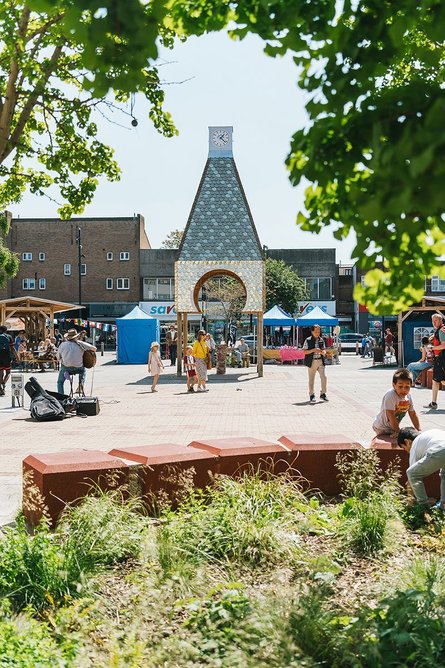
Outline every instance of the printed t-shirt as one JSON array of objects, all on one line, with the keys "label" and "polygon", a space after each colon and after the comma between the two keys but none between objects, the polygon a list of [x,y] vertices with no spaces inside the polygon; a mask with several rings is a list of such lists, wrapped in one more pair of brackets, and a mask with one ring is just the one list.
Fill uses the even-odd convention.
[{"label": "printed t-shirt", "polygon": [[410,394],[401,399],[393,388],[385,393],[382,402],[380,412],[376,417],[373,424],[373,429],[378,432],[381,431],[386,431],[391,432],[392,428],[386,413],[387,410],[395,411],[395,416],[398,423],[399,423],[407,412],[415,410],[414,409],[412,398]]},{"label": "printed t-shirt", "polygon": [[[318,337],[314,339],[314,347],[315,351],[313,354],[313,358],[311,359],[320,359],[321,357],[321,353],[316,351],[320,351],[320,338]],[[311,338],[312,337],[308,337],[304,342],[303,347],[303,349],[309,350],[309,342]]]}]

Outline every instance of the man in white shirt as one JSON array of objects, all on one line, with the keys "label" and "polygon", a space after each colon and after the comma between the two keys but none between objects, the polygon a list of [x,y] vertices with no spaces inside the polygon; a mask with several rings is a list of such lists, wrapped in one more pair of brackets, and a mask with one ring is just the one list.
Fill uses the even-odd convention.
[{"label": "man in white shirt", "polygon": [[57,393],[64,394],[63,390],[66,372],[71,375],[75,374],[79,374],[79,385],[83,388],[86,377],[86,370],[83,364],[83,354],[86,349],[96,351],[96,347],[84,341],[78,341],[80,335],[75,329],[71,329],[65,334],[64,339],[57,349],[57,357],[60,361],[60,367],[57,382]]},{"label": "man in white shirt", "polygon": [[441,497],[438,505],[441,509],[445,508],[445,430],[435,429],[420,432],[414,428],[408,427],[400,429],[398,436],[398,445],[408,452],[410,457],[407,472],[408,480],[418,503],[424,505],[430,505],[423,481],[423,479],[436,471],[440,471],[441,485]]}]

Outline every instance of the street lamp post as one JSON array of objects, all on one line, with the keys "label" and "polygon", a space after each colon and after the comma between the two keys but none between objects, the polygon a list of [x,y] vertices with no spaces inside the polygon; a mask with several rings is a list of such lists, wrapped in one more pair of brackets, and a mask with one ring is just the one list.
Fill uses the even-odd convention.
[{"label": "street lamp post", "polygon": [[80,315],[81,317],[82,295],[82,282],[81,278],[82,274],[81,272],[82,264],[82,258],[84,257],[82,253],[82,249],[81,228],[77,227],[77,234],[76,241],[78,248],[78,301],[80,309]]}]

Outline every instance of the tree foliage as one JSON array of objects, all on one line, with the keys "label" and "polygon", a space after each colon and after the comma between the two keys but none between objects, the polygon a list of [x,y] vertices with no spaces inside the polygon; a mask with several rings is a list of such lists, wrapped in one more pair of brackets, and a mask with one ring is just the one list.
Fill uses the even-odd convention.
[{"label": "tree foliage", "polygon": [[[25,189],[39,195],[49,192],[51,196],[63,201],[59,209],[62,218],[81,212],[92,199],[100,176],[112,181],[119,179],[119,169],[113,158],[113,150],[100,141],[97,120],[97,116],[113,112],[128,99],[127,89],[119,87],[120,77],[111,78],[107,87],[92,86],[92,92],[88,92],[88,75],[94,72],[93,61],[88,62],[88,52],[78,41],[78,32],[87,29],[88,24],[80,22],[76,31],[68,30],[70,13],[69,3],[32,3],[32,7],[40,11],[31,11],[31,6],[23,0],[9,0],[0,4],[0,210],[19,201]],[[156,68],[151,67],[146,60],[138,75],[138,90],[144,93],[150,105],[150,116],[157,129],[167,136],[176,132],[169,116],[162,109],[164,95]],[[17,272],[17,263],[4,246],[0,245],[0,282]],[[7,232],[6,223],[1,225],[1,235]]]},{"label": "tree foliage", "polygon": [[308,295],[304,279],[300,278],[293,268],[285,263],[284,261],[271,258],[266,258],[266,311],[275,305],[279,305],[287,312],[291,314],[298,312],[298,302],[302,300],[307,299]]},{"label": "tree foliage", "polygon": [[[99,144],[97,153],[89,150],[96,134],[82,104],[66,107],[65,86],[83,87],[95,100],[112,89],[123,99],[132,91],[142,91],[151,99],[153,120],[168,134],[175,130],[162,111],[162,92],[154,65],[160,41],[171,46],[173,35],[181,38],[226,29],[238,40],[250,33],[259,35],[265,42],[265,52],[272,57],[290,53],[294,58],[300,87],[307,93],[308,124],[294,134],[287,162],[291,183],[308,182],[304,210],[298,214],[297,223],[305,230],[316,232],[332,224],[340,241],[353,231],[358,240],[353,254],[367,271],[365,286],[356,286],[356,297],[377,313],[398,311],[422,296],[425,275],[445,273],[438,259],[445,253],[445,226],[444,151],[445,135],[442,130],[445,109],[444,60],[445,6],[442,0],[357,0],[293,0],[101,0],[27,0],[11,0],[0,8],[3,45],[2,68],[11,63],[25,95],[17,111],[0,113],[0,146],[11,154],[14,137],[16,153],[28,157],[33,132],[42,140],[49,133],[45,126],[59,114],[69,126],[68,138],[83,129],[79,143],[54,132],[55,152],[51,145],[37,155],[46,169],[24,178],[20,162],[13,166],[16,173],[15,193],[19,196],[25,180],[36,193],[47,186],[48,173],[55,170],[65,197],[73,211],[93,193],[97,174],[116,178],[116,168],[105,148]],[[56,106],[22,127],[18,121],[28,98]],[[12,68],[4,70],[0,90],[9,108],[14,96],[6,95]],[[54,75],[55,64],[65,89],[51,87],[48,97],[41,95]],[[83,173],[87,176],[74,185],[67,178],[67,173]],[[28,7],[34,10],[32,29],[24,20]],[[3,121],[13,117],[15,124],[8,136]],[[384,269],[374,268],[381,259]]]},{"label": "tree foliage", "polygon": [[178,249],[180,245],[183,236],[184,230],[178,229],[170,231],[162,243],[162,248],[171,249]]}]

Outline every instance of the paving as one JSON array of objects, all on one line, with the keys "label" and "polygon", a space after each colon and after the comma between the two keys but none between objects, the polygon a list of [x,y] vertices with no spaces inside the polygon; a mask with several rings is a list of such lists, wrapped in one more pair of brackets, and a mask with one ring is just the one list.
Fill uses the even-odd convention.
[{"label": "paving", "polygon": [[[184,378],[177,378],[175,370],[167,367],[161,377],[156,394],[150,392],[151,380],[147,375],[146,365],[117,365],[113,353],[105,353],[94,370],[94,394],[100,398],[101,410],[98,416],[85,418],[74,416],[60,422],[36,423],[29,416],[29,398],[25,395],[25,408],[12,408],[9,382],[6,396],[0,398],[0,526],[12,519],[20,505],[22,460],[30,453],[51,452],[81,448],[107,450],[128,445],[146,445],[170,442],[184,445],[198,438],[220,438],[234,436],[251,436],[275,442],[281,435],[308,432],[316,434],[341,433],[368,446],[373,435],[371,425],[385,391],[391,387],[392,367],[372,366],[372,362],[350,354],[341,355],[341,365],[327,366],[329,403],[308,404],[307,373],[305,366],[264,364],[264,378],[258,378],[254,365],[248,369],[229,369],[225,376],[217,376],[215,371],[210,372],[207,393],[187,393]],[[422,407],[431,401],[431,390],[413,389],[412,394],[423,428],[445,428],[445,392],[439,394],[439,410],[432,411]],[[56,390],[57,372],[49,371],[34,375],[46,389]],[[88,371],[87,394],[91,390],[92,371]],[[318,397],[319,383],[316,377],[316,391]],[[410,424],[409,418],[405,418],[404,424]]]}]

